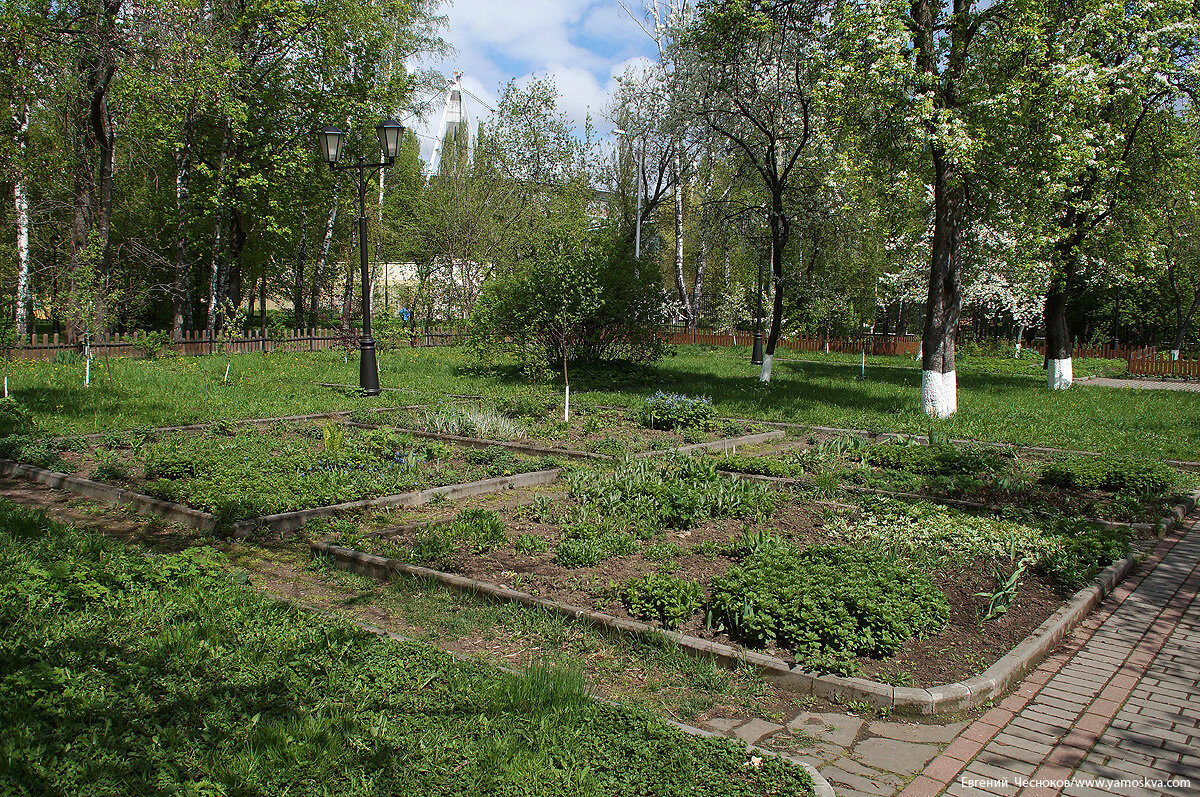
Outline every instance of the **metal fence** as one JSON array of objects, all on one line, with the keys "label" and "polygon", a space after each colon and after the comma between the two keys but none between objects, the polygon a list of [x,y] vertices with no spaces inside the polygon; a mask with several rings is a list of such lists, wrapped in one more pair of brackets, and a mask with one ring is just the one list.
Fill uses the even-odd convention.
[{"label": "metal fence", "polygon": [[[186,332],[162,349],[183,356],[193,356],[214,354],[286,351],[318,351],[342,346],[356,349],[359,335],[357,330],[320,329],[288,330],[281,334],[274,334],[264,337],[255,329],[238,336],[214,335],[204,330]],[[83,344],[68,343],[56,334],[31,334],[28,339],[22,339],[12,355],[16,358],[35,360],[51,360],[57,353],[80,351]],[[460,343],[463,335],[460,331],[433,327],[424,327],[376,341],[393,346],[427,347],[453,345]],[[91,347],[96,355],[121,357],[144,356],[149,348],[154,348],[144,337],[129,333],[104,334],[92,342]]]}]

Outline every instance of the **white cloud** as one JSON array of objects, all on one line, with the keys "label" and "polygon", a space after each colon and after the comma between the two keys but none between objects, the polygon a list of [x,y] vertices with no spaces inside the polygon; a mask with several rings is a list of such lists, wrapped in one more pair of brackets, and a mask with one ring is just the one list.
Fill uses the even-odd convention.
[{"label": "white cloud", "polygon": [[[582,136],[584,121],[589,111],[602,135],[612,129],[601,117],[609,104],[609,94],[626,65],[654,52],[653,44],[616,0],[522,0],[513,3],[490,0],[457,0],[443,9],[450,23],[445,35],[456,51],[449,59],[419,64],[438,70],[448,77],[455,68],[464,72],[463,87],[494,106],[502,87],[510,80],[524,81],[534,76],[552,76],[561,94],[560,107]],[[421,132],[432,139],[436,131],[441,112],[440,102]],[[469,111],[476,122],[484,109],[468,100]],[[428,137],[423,140],[422,153],[427,157],[432,144]]]}]

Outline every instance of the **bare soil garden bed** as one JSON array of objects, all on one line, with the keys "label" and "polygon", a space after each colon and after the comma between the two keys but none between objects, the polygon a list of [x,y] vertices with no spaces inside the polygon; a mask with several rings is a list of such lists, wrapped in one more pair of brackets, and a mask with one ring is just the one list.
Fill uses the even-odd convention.
[{"label": "bare soil garden bed", "polygon": [[[755,647],[711,622],[704,609],[711,599],[713,583],[745,559],[747,543],[773,536],[797,548],[847,545],[846,528],[853,528],[855,514],[789,491],[778,492],[776,509],[767,516],[739,515],[699,518],[695,523],[655,528],[631,522],[607,523],[597,515],[590,522],[587,505],[565,485],[545,488],[534,502],[497,511],[504,535],[484,544],[469,535],[455,537],[453,513],[440,512],[437,527],[411,525],[389,534],[366,534],[342,527],[327,540],[335,544],[505,587],[542,598],[631,620],[650,619],[631,610],[625,590],[631,582],[657,572],[700,585],[702,603],[677,624],[675,631],[705,640],[761,650],[792,664],[809,665],[808,656],[773,643]],[[926,558],[913,564],[944,594],[948,610],[946,625],[927,637],[908,639],[890,657],[856,657],[853,674],[898,686],[924,687],[962,680],[979,673],[1009,651],[1064,605],[1077,589],[1040,568],[1028,567],[1005,613],[985,621],[980,619],[1001,579],[1008,576],[1016,564],[1004,554]],[[576,543],[586,543],[592,538],[619,537],[600,545],[599,561],[591,561]],[[589,522],[602,531],[586,531]]]},{"label": "bare soil garden bed", "polygon": [[63,472],[210,513],[223,522],[298,511],[558,468],[560,459],[526,456],[500,448],[464,448],[440,441],[421,439],[384,429],[366,430],[337,421],[321,423],[278,421],[264,424],[213,424],[198,430],[162,432],[147,430],[111,434],[100,438],[32,441],[13,453],[15,460],[53,471]]},{"label": "bare soil garden bed", "polygon": [[411,430],[513,441],[612,457],[667,451],[690,445],[712,443],[772,431],[772,427],[753,422],[713,419],[707,423],[677,428],[655,428],[642,412],[614,407],[573,406],[567,419],[563,420],[561,405],[555,407],[546,402],[525,399],[498,408],[487,404],[443,404],[385,412],[374,423],[391,423],[399,430]]}]

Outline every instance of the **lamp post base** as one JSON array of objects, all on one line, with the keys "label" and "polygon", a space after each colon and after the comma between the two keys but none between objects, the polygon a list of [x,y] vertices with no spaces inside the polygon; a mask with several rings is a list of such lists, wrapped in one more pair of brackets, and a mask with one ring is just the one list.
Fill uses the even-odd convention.
[{"label": "lamp post base", "polygon": [[360,342],[360,386],[366,396],[377,396],[381,394],[381,389],[379,383],[378,368],[376,354],[375,341],[369,337],[361,337]]},{"label": "lamp post base", "polygon": [[754,332],[751,364],[755,365],[762,365],[764,360],[763,347],[763,336],[761,332]]}]

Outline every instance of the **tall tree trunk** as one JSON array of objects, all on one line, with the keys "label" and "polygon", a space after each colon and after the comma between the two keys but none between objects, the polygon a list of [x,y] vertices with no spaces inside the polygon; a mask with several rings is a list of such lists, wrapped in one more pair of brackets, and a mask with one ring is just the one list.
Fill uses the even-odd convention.
[{"label": "tall tree trunk", "polygon": [[182,338],[185,328],[190,329],[192,325],[191,306],[190,276],[187,258],[187,219],[190,195],[191,155],[190,130],[190,116],[185,123],[184,144],[176,149],[175,155],[176,175],[176,230],[173,299],[173,313],[172,336],[176,339]]},{"label": "tall tree trunk", "polygon": [[685,321],[689,329],[693,329],[693,311],[690,301],[684,275],[684,265],[683,252],[684,248],[683,231],[683,193],[680,148],[676,144],[672,156],[672,160],[674,175],[674,221],[675,243],[674,265],[676,288]]},{"label": "tall tree trunk", "polygon": [[1073,380],[1072,371],[1072,349],[1066,315],[1066,309],[1068,290],[1064,279],[1056,279],[1052,284],[1047,294],[1044,312],[1046,330],[1045,355],[1048,387],[1052,389],[1065,389],[1071,386]]},{"label": "tall tree trunk", "polygon": [[216,173],[217,197],[217,209],[213,221],[212,247],[210,257],[207,316],[206,328],[210,335],[215,334],[218,314],[221,310],[220,303],[222,299],[221,290],[223,263],[222,252],[224,244],[224,232],[226,201],[223,185],[232,133],[232,118],[225,116],[221,147],[218,157]]},{"label": "tall tree trunk", "polygon": [[311,285],[309,313],[309,328],[316,328],[319,308],[319,301],[321,282],[330,251],[338,208],[338,190],[335,186],[333,199],[327,219],[321,252],[314,266],[313,279]]},{"label": "tall tree trunk", "polygon": [[307,208],[302,209],[300,237],[295,263],[292,291],[293,317],[293,324],[295,328],[300,328],[304,323],[304,285],[305,262],[307,254]]},{"label": "tall tree trunk", "polygon": [[1180,352],[1186,340],[1186,337],[1197,310],[1200,305],[1200,285],[1194,291],[1192,300],[1188,309],[1183,315],[1179,322],[1171,349],[1172,357],[1173,361],[1179,359]]},{"label": "tall tree trunk", "polygon": [[934,205],[935,218],[932,244],[930,277],[922,342],[922,407],[930,417],[947,418],[958,410],[955,365],[955,339],[961,312],[962,298],[958,252],[967,199],[967,190],[960,171],[941,148],[935,146],[932,151],[935,172]]},{"label": "tall tree trunk", "polygon": [[782,280],[783,276],[783,254],[790,237],[790,220],[784,211],[781,191],[774,191],[772,201],[772,208],[769,214],[769,225],[771,237],[771,266],[772,314],[770,330],[766,342],[760,378],[762,382],[770,382],[774,355],[781,333],[783,302]]},{"label": "tall tree trunk", "polygon": [[30,301],[30,230],[28,210],[28,200],[25,181],[25,164],[24,159],[28,126],[28,107],[22,104],[16,123],[16,130],[18,142],[18,164],[13,189],[16,230],[16,257],[17,275],[15,318],[15,331],[20,337],[28,334],[28,312]]}]

